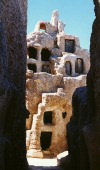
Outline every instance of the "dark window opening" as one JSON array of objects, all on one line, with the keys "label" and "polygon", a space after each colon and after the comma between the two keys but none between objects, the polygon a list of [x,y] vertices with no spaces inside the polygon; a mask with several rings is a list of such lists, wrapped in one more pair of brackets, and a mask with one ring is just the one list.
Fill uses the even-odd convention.
[{"label": "dark window opening", "polygon": [[37,72],[37,69],[36,64],[28,64],[28,69],[34,71],[32,72]]},{"label": "dark window opening", "polygon": [[50,147],[52,138],[52,132],[41,132],[40,142],[42,150],[46,150]]},{"label": "dark window opening", "polygon": [[51,72],[51,70],[49,65],[43,65],[42,68],[42,72],[52,73]]},{"label": "dark window opening", "polygon": [[67,61],[65,65],[65,70],[67,75],[71,75],[72,73],[72,69],[70,61]]},{"label": "dark window opening", "polygon": [[40,30],[42,31],[46,31],[46,27],[45,23],[40,23]]},{"label": "dark window opening", "polygon": [[67,115],[66,111],[65,113],[64,111],[62,114],[63,119],[65,119]]},{"label": "dark window opening", "polygon": [[52,124],[52,111],[47,111],[45,112],[44,113],[44,124]]},{"label": "dark window opening", "polygon": [[65,52],[74,53],[75,51],[75,40],[70,40],[66,39],[65,42]]},{"label": "dark window opening", "polygon": [[49,61],[51,54],[51,52],[47,49],[43,49],[41,53],[41,57],[42,61]]},{"label": "dark window opening", "polygon": [[81,74],[83,73],[83,59],[78,58],[75,63],[75,72]]},{"label": "dark window opening", "polygon": [[29,58],[36,59],[37,59],[37,49],[33,47],[29,47],[28,50],[28,52]]}]

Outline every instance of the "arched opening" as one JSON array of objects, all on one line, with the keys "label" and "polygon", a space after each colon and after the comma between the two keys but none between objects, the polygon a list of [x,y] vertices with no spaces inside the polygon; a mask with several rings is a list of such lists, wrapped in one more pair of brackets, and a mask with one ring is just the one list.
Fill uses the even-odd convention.
[{"label": "arched opening", "polygon": [[28,52],[29,58],[36,59],[37,59],[37,49],[33,47],[29,47],[28,50]]},{"label": "arched opening", "polygon": [[49,65],[42,65],[42,72],[52,73],[51,72],[51,70]]},{"label": "arched opening", "polygon": [[40,142],[42,150],[46,150],[50,147],[52,138],[52,132],[41,132]]},{"label": "arched opening", "polygon": [[40,23],[40,31],[45,32],[46,31],[46,27],[45,23]]},{"label": "arched opening", "polygon": [[75,64],[75,72],[81,74],[83,73],[83,59],[79,58],[77,58]]},{"label": "arched opening", "polygon": [[72,73],[72,67],[70,61],[66,61],[65,66],[65,70],[67,75],[71,75]]},{"label": "arched opening", "polygon": [[52,111],[47,111],[45,112],[44,113],[44,119],[43,117],[44,124],[52,124],[52,113],[53,115]]},{"label": "arched opening", "polygon": [[42,49],[41,56],[42,61],[49,61],[51,54],[51,53],[47,48],[43,48],[45,49]]},{"label": "arched opening", "polygon": [[75,51],[75,40],[71,40],[67,39],[65,41],[65,52],[74,53]]},{"label": "arched opening", "polygon": [[34,71],[32,72],[37,72],[37,68],[36,64],[28,64],[28,69]]}]

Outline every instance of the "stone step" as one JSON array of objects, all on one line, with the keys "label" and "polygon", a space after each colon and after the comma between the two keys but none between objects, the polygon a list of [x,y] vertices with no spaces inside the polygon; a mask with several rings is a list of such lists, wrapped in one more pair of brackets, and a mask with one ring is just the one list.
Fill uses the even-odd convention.
[{"label": "stone step", "polygon": [[27,158],[43,158],[43,154],[42,151],[37,150],[33,149],[29,150],[27,152]]}]

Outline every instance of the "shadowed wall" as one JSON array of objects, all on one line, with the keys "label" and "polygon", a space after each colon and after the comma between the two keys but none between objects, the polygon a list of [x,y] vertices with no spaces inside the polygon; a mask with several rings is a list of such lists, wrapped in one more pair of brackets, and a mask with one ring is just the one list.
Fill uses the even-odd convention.
[{"label": "shadowed wall", "polygon": [[0,3],[0,170],[9,170],[7,169],[14,170],[26,170],[28,167],[26,159],[25,132],[25,122],[26,116],[28,116],[25,105],[25,83],[26,61],[26,26],[27,0],[11,0],[7,1],[5,0],[1,0]]}]

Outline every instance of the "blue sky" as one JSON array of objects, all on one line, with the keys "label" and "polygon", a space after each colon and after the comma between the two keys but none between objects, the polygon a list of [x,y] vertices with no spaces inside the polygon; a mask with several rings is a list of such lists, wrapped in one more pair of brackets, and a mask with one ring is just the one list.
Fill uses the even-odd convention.
[{"label": "blue sky", "polygon": [[34,29],[35,24],[39,21],[43,20],[44,21],[50,21],[52,11],[56,9],[59,10],[60,15],[60,19],[66,24],[65,31],[68,34],[75,35],[79,37],[80,39],[81,45],[84,49],[85,48],[89,49],[90,43],[90,37],[92,29],[92,25],[94,18],[94,10],[93,1],[91,0],[28,0],[28,23],[27,32],[29,33],[33,31]]}]

